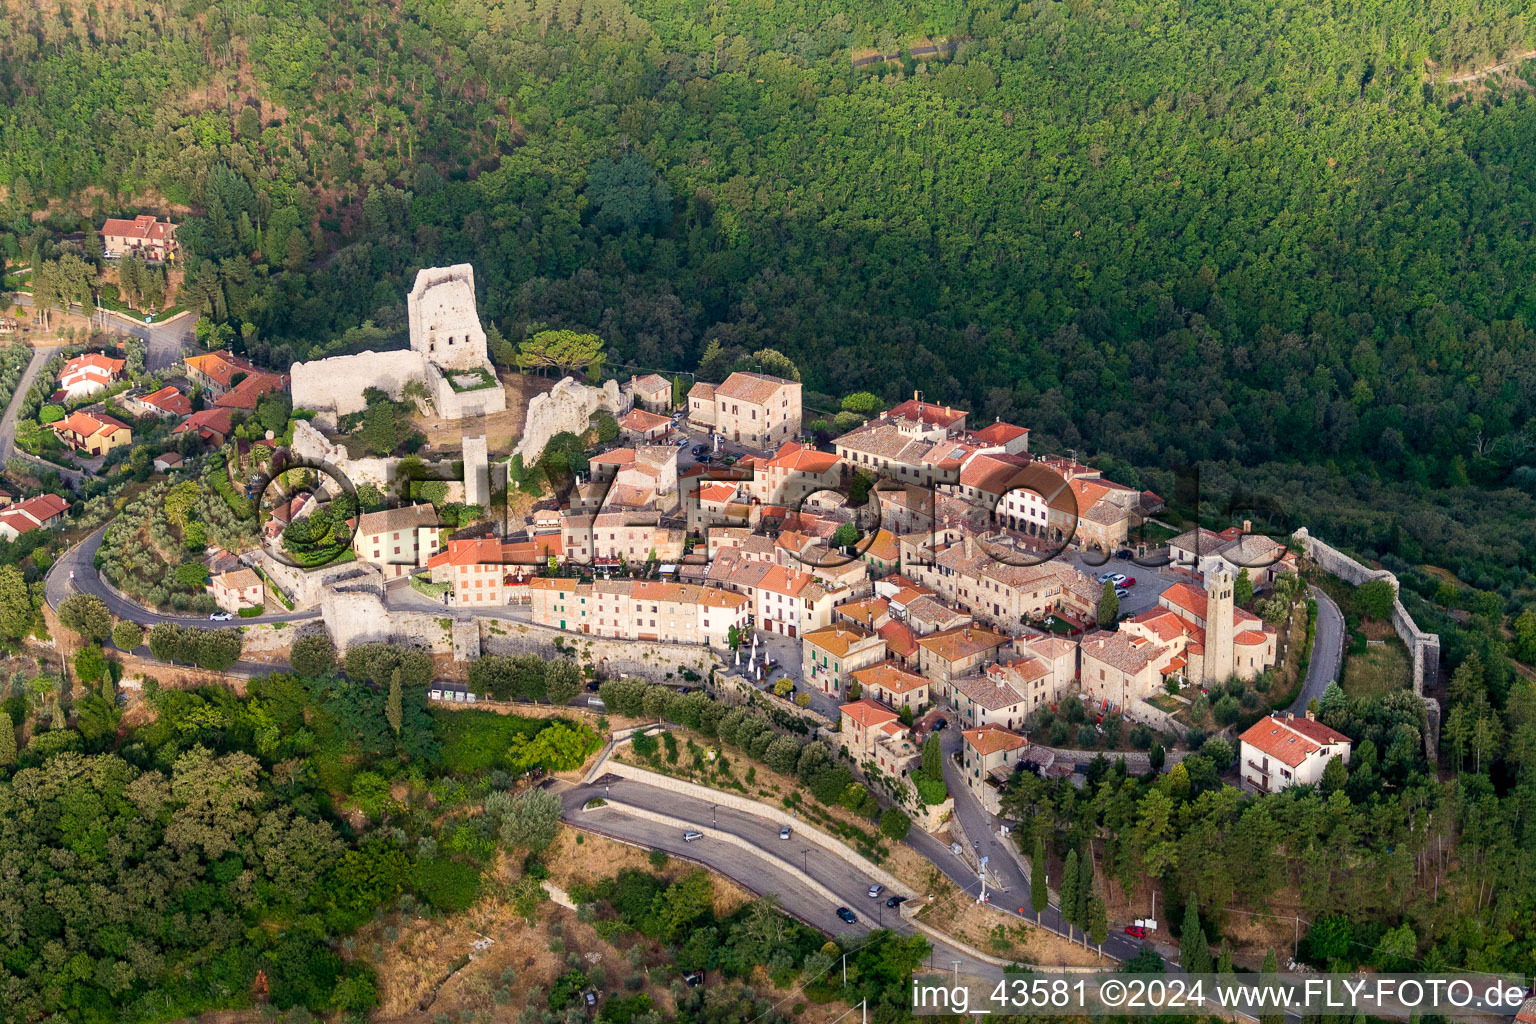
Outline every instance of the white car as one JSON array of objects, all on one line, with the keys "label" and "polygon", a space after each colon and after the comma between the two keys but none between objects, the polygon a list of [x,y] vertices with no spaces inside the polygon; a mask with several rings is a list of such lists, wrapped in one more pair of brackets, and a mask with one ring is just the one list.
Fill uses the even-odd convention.
[{"label": "white car", "polygon": [[780,840],[789,840],[791,837],[791,829],[787,826],[780,828],[779,835]]},{"label": "white car", "polygon": [[219,612],[210,614],[209,621],[229,621],[233,619],[233,614],[226,612]]},{"label": "white car", "polygon": [[884,890],[884,886],[879,884],[870,885],[866,895],[870,898],[877,898]]},{"label": "white car", "polygon": [[1115,592],[1117,598],[1124,599],[1130,595],[1130,591],[1126,588],[1122,587],[1116,587]]},{"label": "white car", "polygon": [[1118,586],[1125,584],[1128,577],[1125,574],[1116,572],[1109,575],[1108,579],[1113,582]]}]

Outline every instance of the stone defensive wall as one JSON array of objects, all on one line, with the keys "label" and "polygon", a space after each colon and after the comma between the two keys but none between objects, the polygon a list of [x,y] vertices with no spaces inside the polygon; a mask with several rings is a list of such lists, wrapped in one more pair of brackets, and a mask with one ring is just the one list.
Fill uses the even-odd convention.
[{"label": "stone defensive wall", "polygon": [[1426,744],[1432,752],[1438,745],[1440,707],[1437,700],[1423,698],[1425,686],[1436,687],[1439,677],[1440,639],[1438,635],[1421,631],[1401,602],[1399,581],[1391,571],[1370,568],[1313,536],[1303,527],[1294,532],[1293,537],[1301,543],[1306,554],[1326,571],[1356,586],[1376,580],[1386,580],[1393,590],[1391,621],[1395,631],[1409,652],[1412,662],[1413,692],[1424,700],[1427,723]]}]

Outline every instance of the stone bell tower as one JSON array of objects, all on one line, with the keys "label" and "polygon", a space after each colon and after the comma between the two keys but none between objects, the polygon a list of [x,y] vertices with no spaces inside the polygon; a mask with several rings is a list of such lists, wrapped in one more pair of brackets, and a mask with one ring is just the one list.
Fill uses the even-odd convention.
[{"label": "stone bell tower", "polygon": [[1234,584],[1232,575],[1223,567],[1217,567],[1207,574],[1206,640],[1204,658],[1204,683],[1209,684],[1226,682],[1234,673]]}]

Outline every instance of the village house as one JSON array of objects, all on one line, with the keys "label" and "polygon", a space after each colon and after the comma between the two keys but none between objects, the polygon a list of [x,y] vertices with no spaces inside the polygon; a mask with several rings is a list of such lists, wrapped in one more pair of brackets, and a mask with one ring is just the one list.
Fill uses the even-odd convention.
[{"label": "village house", "polygon": [[689,392],[689,419],[696,425],[709,426],[722,437],[756,449],[770,449],[798,436],[801,429],[801,383],[763,374],[737,371],[718,386],[699,381]]},{"label": "village house", "polygon": [[525,540],[517,541],[488,538],[449,539],[445,548],[425,561],[431,580],[436,583],[448,583],[455,604],[461,607],[476,608],[526,602],[530,599],[529,584],[535,573],[547,565],[549,557],[560,557],[562,550],[560,534],[535,534]]},{"label": "village house", "polygon": [[851,677],[860,685],[861,697],[874,700],[889,707],[898,708],[911,707],[915,713],[930,702],[929,683],[925,677],[909,670],[895,660],[886,660],[853,672]]},{"label": "village house", "polygon": [[933,441],[958,437],[966,432],[967,410],[922,401],[918,392],[914,392],[914,397],[882,413],[880,417],[898,425],[912,436]]},{"label": "village house", "polygon": [[233,421],[231,412],[224,408],[203,409],[190,415],[172,430],[173,436],[189,431],[195,431],[203,443],[215,447],[223,446],[233,429]]},{"label": "village house", "polygon": [[160,262],[174,259],[178,249],[176,238],[177,225],[167,221],[160,221],[152,215],[139,215],[131,220],[112,218],[106,220],[99,232],[103,242],[105,254],[108,258],[118,258],[131,253],[149,261]]},{"label": "village house", "polygon": [[1108,709],[1124,711],[1136,703],[1162,690],[1164,679],[1184,668],[1185,661],[1174,646],[1122,629],[1116,632],[1096,631],[1085,635],[1080,642],[1080,684],[1084,694]]},{"label": "village house", "polygon": [[726,549],[708,566],[707,579],[713,585],[745,594],[752,599],[752,610],[757,628],[794,638],[831,624],[833,607],[851,596],[849,590],[821,580],[809,573],[745,557],[740,549]]},{"label": "village house", "polygon": [[932,682],[934,692],[938,698],[954,700],[953,681],[960,676],[980,671],[984,665],[998,659],[1013,642],[1009,636],[978,626],[965,626],[918,637],[917,644],[920,650],[920,671]]},{"label": "village house", "polygon": [[60,373],[59,381],[60,391],[55,396],[56,400],[79,400],[101,392],[120,379],[125,366],[125,360],[112,358],[98,352],[87,352],[72,358],[65,363]]},{"label": "village house", "polygon": [[262,579],[250,568],[240,568],[212,577],[208,590],[217,606],[222,610],[236,615],[246,609],[263,608],[265,603],[265,588]]},{"label": "village house", "polygon": [[131,398],[125,398],[125,404],[141,415],[150,415],[169,419],[191,415],[193,410],[189,398],[174,386],[167,385],[151,393]]},{"label": "village house", "polygon": [[15,541],[20,535],[42,528],[56,528],[62,525],[69,503],[56,494],[46,493],[23,501],[6,504],[0,511],[0,535],[9,541]]},{"label": "village house", "polygon": [[989,724],[962,731],[963,742],[962,765],[967,785],[985,809],[992,814],[1000,813],[1002,792],[1011,776],[1026,756],[1029,745],[1025,737],[996,724]]},{"label": "village house", "polygon": [[270,393],[287,389],[289,385],[288,376],[252,369],[243,377],[237,377],[236,382],[224,393],[220,395],[213,403],[216,407],[248,412],[255,410],[260,399]]},{"label": "village house", "polygon": [[962,540],[940,547],[924,565],[922,559],[903,560],[908,576],[933,589],[944,601],[973,615],[979,621],[1010,631],[1026,621],[1061,612],[1087,624],[1096,620],[1101,587],[1067,563],[1053,559],[1032,564],[1012,564],[1001,560],[982,541],[968,533]]},{"label": "village house", "polygon": [[952,483],[957,480],[964,462],[975,450],[963,442],[947,440],[929,440],[921,431],[887,419],[888,413],[833,440],[833,444],[840,460],[855,469],[862,469],[881,480],[901,484],[931,485]]},{"label": "village house", "polygon": [[858,556],[868,567],[869,574],[876,579],[900,570],[900,544],[898,538],[887,529],[878,529]]},{"label": "village house", "polygon": [[679,525],[672,525],[656,512],[605,512],[594,515],[568,515],[561,518],[560,541],[565,557],[577,564],[641,564],[653,557],[662,562],[674,562],[682,557],[686,531]]},{"label": "village house", "polygon": [[1252,523],[1245,521],[1241,529],[1233,527],[1217,532],[1201,528],[1187,532],[1169,541],[1169,555],[1174,566],[1187,569],[1204,578],[1217,569],[1223,569],[1234,577],[1245,569],[1256,587],[1268,586],[1281,572],[1296,572],[1295,556],[1283,542],[1263,535],[1250,533]]},{"label": "village house", "polygon": [[1347,736],[1319,722],[1308,712],[1304,718],[1297,718],[1290,714],[1272,715],[1260,720],[1239,736],[1239,765],[1243,788],[1264,792],[1276,792],[1294,785],[1314,785],[1320,782],[1328,762],[1338,756],[1347,766],[1352,743]]},{"label": "village house", "polygon": [[562,578],[535,577],[528,582],[532,619],[535,624],[601,637],[670,643],[706,644],[717,649],[728,648],[731,630],[743,631],[748,627],[750,602],[745,595],[691,584],[629,580],[598,580],[588,583]]},{"label": "village house", "polygon": [[652,373],[641,376],[632,376],[628,386],[636,405],[652,413],[665,413],[671,408],[673,390],[671,382],[659,374]]},{"label": "village house", "polygon": [[874,630],[891,621],[889,600],[882,597],[870,597],[846,602],[837,606],[834,611],[834,622],[849,622]]},{"label": "village house", "polygon": [[963,725],[974,726],[997,724],[1009,729],[1022,728],[1028,712],[1028,700],[1024,693],[1014,687],[1009,679],[1011,675],[996,671],[998,667],[995,662],[980,673],[958,676],[951,680],[955,712]]},{"label": "village house", "polygon": [[795,441],[786,441],[769,459],[751,459],[752,479],[742,485],[750,497],[761,503],[783,505],[796,509],[809,496],[820,491],[838,492],[841,485],[841,463],[836,455],[806,447]]},{"label": "village house", "polygon": [[673,511],[678,505],[677,449],[671,446],[641,445],[637,447],[617,448],[589,459],[590,480],[573,499],[571,505],[573,511],[615,508],[654,508],[660,511]]},{"label": "village house", "polygon": [[180,469],[184,461],[182,455],[172,452],[158,455],[153,462],[153,468],[158,472],[167,473]]},{"label": "village house", "polygon": [[224,350],[186,357],[184,361],[188,380],[204,389],[215,399],[226,394],[248,375],[261,372],[249,362]]},{"label": "village house", "polygon": [[1014,455],[1027,455],[1030,429],[1001,421],[998,417],[994,423],[972,433],[971,438],[972,442],[985,446],[983,451],[999,450],[1005,454]]},{"label": "village house", "polygon": [[82,454],[92,456],[104,455],[114,449],[130,444],[132,440],[132,430],[125,424],[103,413],[91,413],[78,410],[65,418],[50,425],[60,439]]},{"label": "village house", "polygon": [[618,425],[627,437],[637,443],[656,442],[665,437],[671,428],[671,420],[666,416],[650,412],[637,406],[619,418]]},{"label": "village house", "polygon": [[434,505],[424,503],[362,514],[357,520],[352,542],[353,551],[358,559],[379,567],[387,579],[403,578],[423,566],[439,551],[448,530],[442,525]]},{"label": "village house", "polygon": [[851,623],[837,623],[804,633],[802,637],[803,662],[802,677],[806,683],[834,696],[840,696],[855,671],[884,660],[886,653],[884,641],[873,631]]}]

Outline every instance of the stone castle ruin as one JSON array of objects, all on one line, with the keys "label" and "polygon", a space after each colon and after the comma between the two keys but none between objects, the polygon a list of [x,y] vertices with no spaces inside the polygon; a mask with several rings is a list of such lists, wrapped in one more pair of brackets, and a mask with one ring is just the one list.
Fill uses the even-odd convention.
[{"label": "stone castle ruin", "polygon": [[627,391],[621,392],[617,381],[609,379],[601,388],[585,385],[570,377],[564,377],[549,392],[536,396],[529,402],[521,438],[513,454],[522,456],[524,466],[531,466],[537,462],[551,438],[562,432],[581,434],[587,430],[591,419],[600,409],[621,417],[632,406],[632,395]]},{"label": "stone castle ruin", "polygon": [[371,351],[292,364],[291,388],[294,407],[315,410],[321,423],[334,428],[339,417],[365,409],[364,391],[374,386],[399,401],[409,381],[424,383],[440,418],[455,420],[505,411],[506,396],[488,356],[486,336],[477,314],[472,265],[460,264],[449,267],[420,269],[408,297],[409,349],[380,352]]}]

